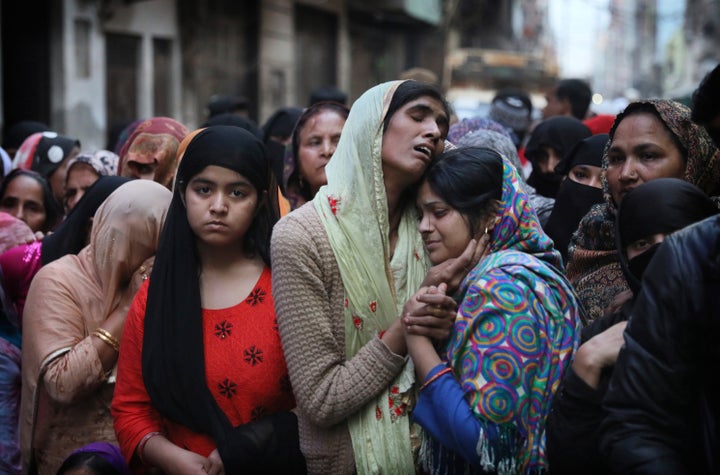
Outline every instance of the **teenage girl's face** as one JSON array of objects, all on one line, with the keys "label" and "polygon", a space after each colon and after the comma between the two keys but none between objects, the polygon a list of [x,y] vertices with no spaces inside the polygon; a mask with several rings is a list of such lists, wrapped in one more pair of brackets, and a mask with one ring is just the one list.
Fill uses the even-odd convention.
[{"label": "teenage girl's face", "polygon": [[645,183],[658,178],[683,178],[685,169],[685,162],[681,152],[675,144],[670,133],[659,119],[653,113],[638,113],[626,117],[618,124],[608,152],[608,167],[606,173],[608,184],[615,204],[619,205],[624,195],[631,190]]},{"label": "teenage girl's face", "polygon": [[409,102],[397,110],[391,118],[384,133],[381,152],[384,176],[395,176],[402,177],[410,183],[417,182],[432,159],[444,151],[444,140],[447,135],[449,125],[448,118],[442,103],[436,99],[428,96],[424,96]]},{"label": "teenage girl's face", "polygon": [[600,189],[602,188],[601,180],[602,168],[597,166],[582,164],[580,165],[575,165],[568,174],[568,178],[578,183],[588,186]]},{"label": "teenage girl's face", "polygon": [[327,183],[325,168],[336,148],[345,122],[345,118],[333,110],[326,109],[319,112],[307,120],[299,134],[298,162],[300,175],[308,184],[314,195],[319,188]]},{"label": "teenage girl's face", "polygon": [[189,181],[184,194],[188,221],[200,245],[211,247],[227,247],[242,246],[243,240],[252,223],[258,206],[259,198],[256,190],[247,178],[236,172],[223,167],[212,165],[206,167]]},{"label": "teenage girl's face", "polygon": [[18,176],[8,184],[4,194],[0,199],[0,211],[3,211],[23,221],[30,227],[33,232],[41,231],[44,227],[47,216],[44,203],[42,186],[32,177],[20,175]]},{"label": "teenage girl's face", "polygon": [[469,223],[466,217],[449,205],[432,190],[427,182],[423,182],[419,189],[416,204],[420,219],[418,229],[421,234],[431,262],[435,265],[448,259],[460,256],[472,239]]}]

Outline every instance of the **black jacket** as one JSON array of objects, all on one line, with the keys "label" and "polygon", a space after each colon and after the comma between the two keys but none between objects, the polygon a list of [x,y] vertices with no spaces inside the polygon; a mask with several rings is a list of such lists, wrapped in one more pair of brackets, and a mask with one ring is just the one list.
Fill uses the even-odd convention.
[{"label": "black jacket", "polygon": [[608,414],[601,427],[601,451],[614,472],[620,474],[652,474],[717,473],[720,469],[720,394],[718,380],[720,364],[720,216],[715,216],[683,230],[668,238],[660,247],[644,274],[642,289],[636,300],[625,334],[625,345],[619,356],[604,402]]},{"label": "black jacket", "polygon": [[[554,475],[572,475],[576,474],[593,475],[607,475],[609,468],[599,453],[599,427],[606,414],[602,404],[614,368],[608,367],[603,369],[597,389],[591,387],[577,375],[571,365],[567,367],[560,386],[553,400],[546,427],[546,447],[550,471]],[[596,319],[582,330],[581,345],[616,324],[627,320],[629,311],[632,307],[632,302],[627,302],[620,311]]]}]

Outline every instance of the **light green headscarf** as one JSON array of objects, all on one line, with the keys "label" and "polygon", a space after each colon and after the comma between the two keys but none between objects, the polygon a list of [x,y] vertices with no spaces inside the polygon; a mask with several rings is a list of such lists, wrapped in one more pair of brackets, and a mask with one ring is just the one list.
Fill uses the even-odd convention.
[{"label": "light green headscarf", "polygon": [[[399,228],[399,234],[392,260],[390,256],[388,207],[383,178],[381,152],[383,136],[383,121],[392,97],[400,81],[382,83],[368,90],[353,105],[336,150],[326,169],[328,183],[319,190],[313,201],[326,230],[339,267],[345,290],[345,323],[346,357],[351,358],[368,342],[390,326],[400,315],[404,304],[420,286],[428,266],[417,224],[416,213],[412,204],[404,211]],[[414,385],[414,368],[409,361],[393,383],[348,420],[358,474],[411,474],[415,472],[410,436],[410,424],[407,412]]]}]

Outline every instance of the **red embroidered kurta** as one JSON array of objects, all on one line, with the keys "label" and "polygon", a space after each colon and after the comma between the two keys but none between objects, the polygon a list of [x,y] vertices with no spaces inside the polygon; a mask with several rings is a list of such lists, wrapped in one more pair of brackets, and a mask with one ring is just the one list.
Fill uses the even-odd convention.
[{"label": "red embroidered kurta", "polygon": [[[270,269],[266,267],[252,291],[242,302],[230,308],[218,310],[202,310],[203,323],[206,381],[213,396],[232,424],[236,426],[261,418],[265,415],[291,409],[295,406],[278,332],[272,295]],[[147,282],[139,291],[129,311],[123,332],[118,367],[118,374],[112,406],[115,429],[122,452],[134,469],[138,469],[139,460],[133,457],[136,448],[144,436],[152,432],[161,432],[175,444],[206,457],[217,446],[209,435],[196,433],[164,418],[153,407],[142,378],[142,354],[144,321],[148,287]]]}]

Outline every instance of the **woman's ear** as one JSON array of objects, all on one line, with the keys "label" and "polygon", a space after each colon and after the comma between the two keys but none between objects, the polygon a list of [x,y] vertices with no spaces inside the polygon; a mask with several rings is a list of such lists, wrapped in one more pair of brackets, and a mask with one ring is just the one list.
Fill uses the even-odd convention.
[{"label": "woman's ear", "polygon": [[500,213],[499,215],[501,204],[499,200],[492,200],[491,209],[492,211],[490,216],[494,216],[489,220],[488,226],[488,230],[492,230],[500,222],[501,218]]}]

